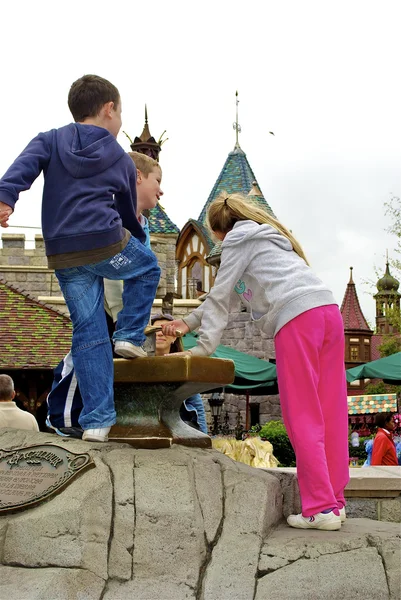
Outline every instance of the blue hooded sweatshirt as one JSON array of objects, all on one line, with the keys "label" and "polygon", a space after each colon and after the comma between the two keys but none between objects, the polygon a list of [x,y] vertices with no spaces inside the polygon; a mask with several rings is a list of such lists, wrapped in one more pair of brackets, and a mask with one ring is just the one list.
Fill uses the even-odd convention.
[{"label": "blue hooded sweatshirt", "polygon": [[29,188],[43,170],[44,182],[42,206],[42,227],[47,256],[73,252],[82,252],[104,248],[121,241],[125,236],[124,228],[141,241],[145,242],[145,234],[136,216],[136,168],[130,157],[106,129],[91,125],[73,123],[64,127],[41,133],[29,143],[0,181],[0,200],[13,208],[21,192]]}]

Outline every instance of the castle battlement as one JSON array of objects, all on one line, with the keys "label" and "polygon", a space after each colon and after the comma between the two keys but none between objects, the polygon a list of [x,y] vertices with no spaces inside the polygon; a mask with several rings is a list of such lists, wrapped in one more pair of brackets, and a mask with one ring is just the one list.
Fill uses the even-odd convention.
[{"label": "castle battlement", "polygon": [[[3,233],[1,237],[2,245],[0,249],[0,278],[11,285],[16,285],[32,296],[40,300],[45,297],[47,303],[62,311],[67,313],[57,279],[53,269],[48,269],[43,234],[35,234],[34,241],[34,248],[28,248],[25,233]],[[151,246],[157,257],[162,272],[156,296],[159,299],[164,297],[166,293],[175,291],[175,250],[176,234],[151,234]]]}]

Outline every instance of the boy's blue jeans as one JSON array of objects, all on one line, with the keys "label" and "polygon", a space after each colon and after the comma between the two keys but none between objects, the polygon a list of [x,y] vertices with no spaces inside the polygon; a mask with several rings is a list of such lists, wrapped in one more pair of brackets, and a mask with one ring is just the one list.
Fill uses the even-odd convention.
[{"label": "boy's blue jeans", "polygon": [[113,336],[114,340],[127,340],[139,347],[145,341],[144,330],[149,320],[151,310],[160,277],[160,270],[154,253],[132,236],[125,249],[115,256],[94,264],[56,270],[55,272],[68,308],[73,327],[72,344],[71,350],[77,379],[83,400],[83,407],[79,420],[82,429],[103,428],[113,425],[116,420],[113,391],[114,378],[112,352],[104,309],[104,295],[103,278],[124,280],[123,308],[118,315],[115,332]]}]

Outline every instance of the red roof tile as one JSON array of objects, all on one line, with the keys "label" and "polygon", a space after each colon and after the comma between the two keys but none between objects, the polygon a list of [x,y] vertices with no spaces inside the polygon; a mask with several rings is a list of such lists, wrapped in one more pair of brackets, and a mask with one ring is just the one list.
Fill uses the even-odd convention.
[{"label": "red roof tile", "polygon": [[345,331],[352,330],[371,331],[363,314],[360,306],[355,286],[355,284],[352,279],[352,266],[350,280],[347,286],[343,301],[341,307],[341,312],[344,324]]},{"label": "red roof tile", "polygon": [[22,290],[7,284],[0,278],[0,369],[21,368],[54,368],[61,359],[70,349],[72,328],[68,317],[40,302]]},{"label": "red roof tile", "polygon": [[371,339],[371,361],[373,361],[382,358],[380,353],[379,351],[379,347],[383,342],[383,336],[378,334],[374,334]]}]

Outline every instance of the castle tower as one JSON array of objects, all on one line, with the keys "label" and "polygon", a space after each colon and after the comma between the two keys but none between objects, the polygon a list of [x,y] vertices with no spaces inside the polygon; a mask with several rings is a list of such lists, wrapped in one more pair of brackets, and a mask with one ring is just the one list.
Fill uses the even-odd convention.
[{"label": "castle tower", "polygon": [[216,243],[211,237],[206,225],[207,210],[212,202],[223,192],[232,193],[239,192],[248,196],[251,201],[274,216],[272,209],[266,201],[246,156],[245,152],[241,149],[238,138],[240,127],[238,123],[238,98],[237,101],[237,117],[234,127],[236,134],[236,140],[234,148],[229,154],[204,206],[198,218],[189,220],[184,226],[178,238],[176,256],[178,267],[178,292],[184,298],[195,298],[201,294],[209,291],[213,284],[216,273],[216,269],[220,261],[221,243]]},{"label": "castle tower", "polygon": [[148,122],[147,107],[145,104],[145,122],[143,130],[140,136],[134,138],[134,142],[130,144],[132,151],[136,151],[144,154],[158,161],[159,161],[159,155],[161,151],[162,139],[164,132],[160,137],[157,143],[155,139],[150,133]]},{"label": "castle tower", "polygon": [[400,282],[392,276],[390,272],[388,259],[387,258],[385,275],[377,281],[377,287],[378,293],[374,296],[376,303],[376,329],[378,335],[399,333],[398,320],[396,315],[400,316],[400,301],[401,295],[398,291]]},{"label": "castle tower", "polygon": [[[352,275],[353,267],[350,267],[350,279],[347,286],[341,308],[341,313],[344,325],[345,343],[345,368],[347,369],[371,361],[371,345],[373,332],[370,328],[362,312]],[[353,394],[358,389],[363,390],[362,385],[358,382],[352,385]]]},{"label": "castle tower", "polygon": [[[159,265],[161,267],[162,273],[156,296],[158,298],[166,298],[166,294],[172,297],[175,291],[175,248],[176,240],[180,231],[176,224],[171,220],[162,206],[158,203],[156,207],[150,210],[143,211],[149,222],[149,228],[151,239],[151,247],[157,256]],[[158,161],[161,149],[163,133],[157,142],[150,132],[148,120],[147,108],[145,104],[145,122],[143,130],[140,136],[135,138],[131,146],[132,151],[140,152]]]}]

